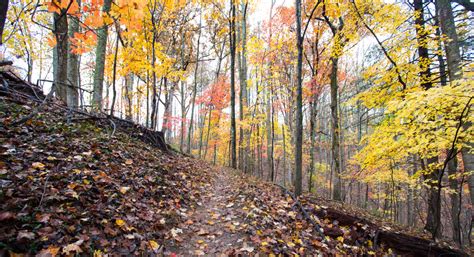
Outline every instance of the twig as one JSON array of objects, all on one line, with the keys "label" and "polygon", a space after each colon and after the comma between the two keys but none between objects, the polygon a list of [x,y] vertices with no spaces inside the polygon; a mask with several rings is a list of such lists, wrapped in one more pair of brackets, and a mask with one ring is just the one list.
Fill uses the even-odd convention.
[{"label": "twig", "polygon": [[48,174],[45,181],[43,188],[43,190],[40,201],[37,208],[41,208],[39,209],[42,210],[42,207],[41,207],[44,197],[45,194],[48,181],[49,181],[50,173],[48,173]]}]

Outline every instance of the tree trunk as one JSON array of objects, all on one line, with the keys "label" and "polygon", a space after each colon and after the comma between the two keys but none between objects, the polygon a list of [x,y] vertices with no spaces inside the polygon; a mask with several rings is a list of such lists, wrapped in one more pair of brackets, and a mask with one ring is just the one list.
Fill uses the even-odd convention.
[{"label": "tree trunk", "polygon": [[[108,25],[104,24],[97,32],[98,40],[97,38],[96,59],[96,64],[94,72],[92,104],[94,109],[100,111],[103,109],[102,103],[103,87],[104,76],[105,64],[106,51],[108,32]],[[110,10],[112,0],[105,0],[102,8],[102,12],[108,14]]]},{"label": "tree trunk", "polygon": [[204,132],[205,124],[207,113],[208,112],[204,112],[204,116],[202,120],[200,131],[199,142],[199,148],[198,157],[201,158],[202,156],[203,137]]},{"label": "tree trunk", "polygon": [[450,193],[451,203],[451,218],[453,229],[453,234],[452,236],[453,240],[458,246],[462,246],[461,235],[461,226],[459,214],[460,212],[460,196],[461,198],[459,187],[457,172],[457,157],[448,162],[448,168],[447,166],[450,189],[453,191]]},{"label": "tree trunk", "polygon": [[211,127],[212,110],[211,106],[210,108],[209,106],[209,110],[208,127],[206,139],[204,154],[204,158],[205,160],[207,156],[208,146],[209,139]]},{"label": "tree trunk", "polygon": [[312,95],[312,100],[310,104],[310,145],[311,143],[310,152],[310,165],[309,169],[310,173],[308,184],[308,188],[309,192],[312,192],[313,188],[312,189],[313,181],[313,176],[315,167],[315,127],[316,109],[317,105],[316,104],[316,97]]},{"label": "tree trunk", "polygon": [[286,183],[287,173],[286,175],[287,167],[287,158],[286,141],[286,135],[285,137],[286,132],[285,125],[282,126],[283,145],[283,186],[286,187]]},{"label": "tree trunk", "polygon": [[[170,119],[172,115],[172,101],[174,92],[174,86],[172,85],[168,88],[167,84],[165,84],[165,96],[164,111],[163,118],[162,127],[161,131],[165,136],[168,135],[168,132],[171,128]],[[177,82],[173,82],[171,83],[175,83]]]},{"label": "tree trunk", "polygon": [[7,17],[7,13],[9,4],[9,0],[3,0],[1,1],[0,2],[0,46],[3,45],[3,36],[4,28],[6,21]]},{"label": "tree trunk", "polygon": [[196,60],[196,64],[194,72],[194,79],[192,95],[191,104],[191,114],[190,121],[187,138],[187,153],[190,154],[191,152],[192,146],[191,144],[194,121],[194,114],[195,104],[197,89],[197,79],[199,64],[200,47],[201,31],[201,24],[202,26],[201,17],[200,15],[199,28],[198,38],[197,45]]},{"label": "tree trunk", "polygon": [[233,0],[231,0],[230,3],[231,10],[230,31],[230,56],[231,60],[230,62],[231,82],[230,88],[231,94],[230,98],[231,104],[231,129],[230,133],[231,139],[231,148],[230,152],[231,158],[231,168],[237,168],[237,162],[236,141],[236,137],[235,102],[235,67],[236,45],[236,35],[235,30],[236,10]]},{"label": "tree trunk", "polygon": [[113,66],[113,74],[112,81],[113,95],[110,110],[110,116],[114,116],[114,109],[116,98],[116,74],[117,64],[117,60],[119,45],[119,33],[117,30],[117,35],[115,45],[114,59]]},{"label": "tree trunk", "polygon": [[271,92],[268,88],[272,86],[270,85],[265,87],[266,103],[266,111],[267,115],[266,120],[266,130],[267,146],[266,144],[267,152],[267,159],[269,175],[269,181],[273,182],[274,172],[273,144],[272,141],[273,136],[272,123],[273,119],[272,115],[273,115],[272,109],[271,98],[272,97]]},{"label": "tree trunk", "polygon": [[67,10],[62,9],[60,14],[54,13],[54,33],[56,38],[57,46],[56,44],[57,54],[57,71],[55,79],[55,88],[57,95],[61,101],[67,105],[67,89],[69,84],[67,83],[68,59],[68,29]]},{"label": "tree trunk", "polygon": [[133,86],[134,78],[132,73],[130,73],[126,75],[125,80],[125,92],[124,96],[125,104],[125,117],[126,119],[131,121],[133,118],[132,114],[133,100]]},{"label": "tree trunk", "polygon": [[332,57],[331,60],[330,90],[331,100],[330,106],[331,112],[331,123],[332,145],[331,145],[333,164],[334,162],[335,180],[333,190],[333,199],[339,201],[343,200],[342,193],[342,183],[340,165],[339,137],[340,133],[339,129],[338,106],[338,83],[337,79],[338,65],[338,57]]},{"label": "tree trunk", "polygon": [[[439,238],[441,230],[441,207],[440,194],[438,194],[438,184],[437,184],[441,171],[438,169],[433,169],[435,170],[429,172],[429,174],[424,178],[429,186],[428,191],[428,210],[426,222],[425,229],[431,233],[434,238]],[[427,165],[422,169],[430,169],[430,166],[435,165],[438,161],[438,157],[432,157],[427,160]]]},{"label": "tree trunk", "polygon": [[[80,88],[79,77],[80,64],[79,59],[79,55],[72,53],[71,43],[69,41],[68,65],[68,69],[67,73],[68,81],[71,86],[67,88],[67,105],[72,108],[78,108],[79,102],[79,92]],[[73,37],[75,33],[79,33],[79,21],[77,17],[73,17],[70,21],[69,28],[69,37]],[[81,0],[76,0],[80,8]]]},{"label": "tree trunk", "polygon": [[[246,44],[247,38],[246,33],[247,27],[246,23],[247,5],[246,1],[242,1],[241,4],[242,19],[240,23],[241,27],[240,40],[242,48],[240,53],[239,64],[240,62],[239,69],[240,91],[240,112],[240,121],[245,120],[246,116],[246,110],[248,106],[247,91],[247,57]],[[241,126],[240,128],[239,147],[239,152],[240,168],[245,172],[249,171],[248,167],[249,157],[249,145],[244,146],[245,139],[249,137],[247,130]]]},{"label": "tree trunk", "polygon": [[297,58],[297,74],[296,97],[296,120],[295,143],[295,195],[297,196],[301,195],[302,191],[302,158],[303,124],[302,96],[302,68],[303,46],[303,39],[301,33],[301,0],[295,0],[296,8],[296,32],[298,57]]},{"label": "tree trunk", "polygon": [[447,0],[436,0],[436,7],[440,25],[442,33],[446,36],[445,45],[446,54],[447,60],[448,72],[451,83],[461,78],[461,59],[459,47],[459,42],[457,34],[451,5],[451,1]]},{"label": "tree trunk", "polygon": [[[415,22],[415,26],[417,37],[418,49],[420,72],[420,78],[422,87],[426,90],[432,88],[430,65],[430,59],[426,42],[427,35],[424,29],[425,25],[423,7],[423,0],[414,0]],[[438,237],[440,235],[441,217],[441,211],[440,196],[438,193],[437,182],[442,174],[439,169],[433,169],[426,177],[427,181],[430,186],[428,196],[428,212],[425,227],[434,237]],[[428,164],[426,168],[430,170],[430,165],[433,165],[438,162],[438,157],[433,157],[427,160]]]},{"label": "tree trunk", "polygon": [[[448,70],[448,74],[451,82],[454,82],[462,77],[461,62],[461,58],[459,46],[459,42],[456,30],[452,8],[449,0],[436,0],[436,8],[442,33],[446,36],[446,41],[444,42],[446,54]],[[464,146],[461,150],[464,167],[464,172],[467,173],[474,171],[474,156],[470,149]],[[468,178],[468,182],[471,204],[474,204],[474,176],[470,175]],[[463,125],[464,129],[470,127],[472,124],[470,122]],[[474,147],[474,143],[469,143],[470,148]]]}]

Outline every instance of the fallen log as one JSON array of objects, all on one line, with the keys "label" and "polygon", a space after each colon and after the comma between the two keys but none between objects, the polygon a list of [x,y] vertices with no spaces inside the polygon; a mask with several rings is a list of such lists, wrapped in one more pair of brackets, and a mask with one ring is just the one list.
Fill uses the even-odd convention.
[{"label": "fallen log", "polygon": [[19,91],[35,97],[40,100],[44,100],[45,96],[41,88],[36,85],[23,80],[17,75],[13,71],[7,70],[2,70],[0,73],[0,95],[7,95],[10,90]]},{"label": "fallen log", "polygon": [[377,225],[365,219],[350,215],[344,212],[329,207],[325,208],[314,209],[314,214],[318,215],[319,218],[325,218],[337,220],[341,226],[355,226],[366,225],[368,229],[375,229],[377,232],[374,240],[374,244],[380,244],[392,249],[395,253],[407,256],[469,256],[468,254],[460,250],[451,248],[448,246],[441,246],[430,240],[402,233],[385,228],[381,228]]},{"label": "fallen log", "polygon": [[[119,130],[128,134],[132,137],[136,138],[161,150],[169,152],[170,147],[165,143],[164,134],[160,131],[154,131],[134,122],[117,117],[108,115],[101,113],[92,113],[67,107],[67,106],[48,101],[52,98],[53,89],[46,97],[41,88],[36,85],[23,80],[11,71],[0,71],[0,95],[7,95],[11,97],[19,97],[34,101],[39,103],[39,105],[33,112],[17,121],[13,122],[12,126],[18,125],[34,117],[47,104],[53,105],[67,112],[68,114],[68,120],[72,120],[69,116],[72,113],[84,116],[88,119],[94,120],[98,122],[104,121],[113,124],[114,130]],[[110,125],[100,124],[106,126]]]}]

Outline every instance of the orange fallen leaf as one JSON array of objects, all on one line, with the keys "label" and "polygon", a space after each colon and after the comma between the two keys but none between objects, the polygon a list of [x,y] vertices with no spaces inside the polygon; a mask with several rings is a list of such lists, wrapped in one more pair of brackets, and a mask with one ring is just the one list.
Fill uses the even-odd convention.
[{"label": "orange fallen leaf", "polygon": [[117,219],[115,222],[117,226],[118,225],[120,227],[124,226],[125,224],[126,226],[126,222],[125,221],[121,219]]}]

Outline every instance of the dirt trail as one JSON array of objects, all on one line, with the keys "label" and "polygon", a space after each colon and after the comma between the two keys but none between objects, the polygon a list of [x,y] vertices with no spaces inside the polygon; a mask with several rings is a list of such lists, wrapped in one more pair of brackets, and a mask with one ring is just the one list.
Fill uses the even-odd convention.
[{"label": "dirt trail", "polygon": [[233,185],[232,175],[221,169],[216,172],[216,173],[208,188],[202,191],[205,193],[200,204],[192,214],[188,216],[188,220],[178,228],[173,230],[173,244],[165,252],[170,254],[174,253],[179,256],[200,255],[213,256],[230,255],[238,253],[247,253],[252,252],[254,248],[249,246],[250,245],[248,236],[244,232],[246,227],[239,215],[242,211],[243,196],[238,193]]}]

